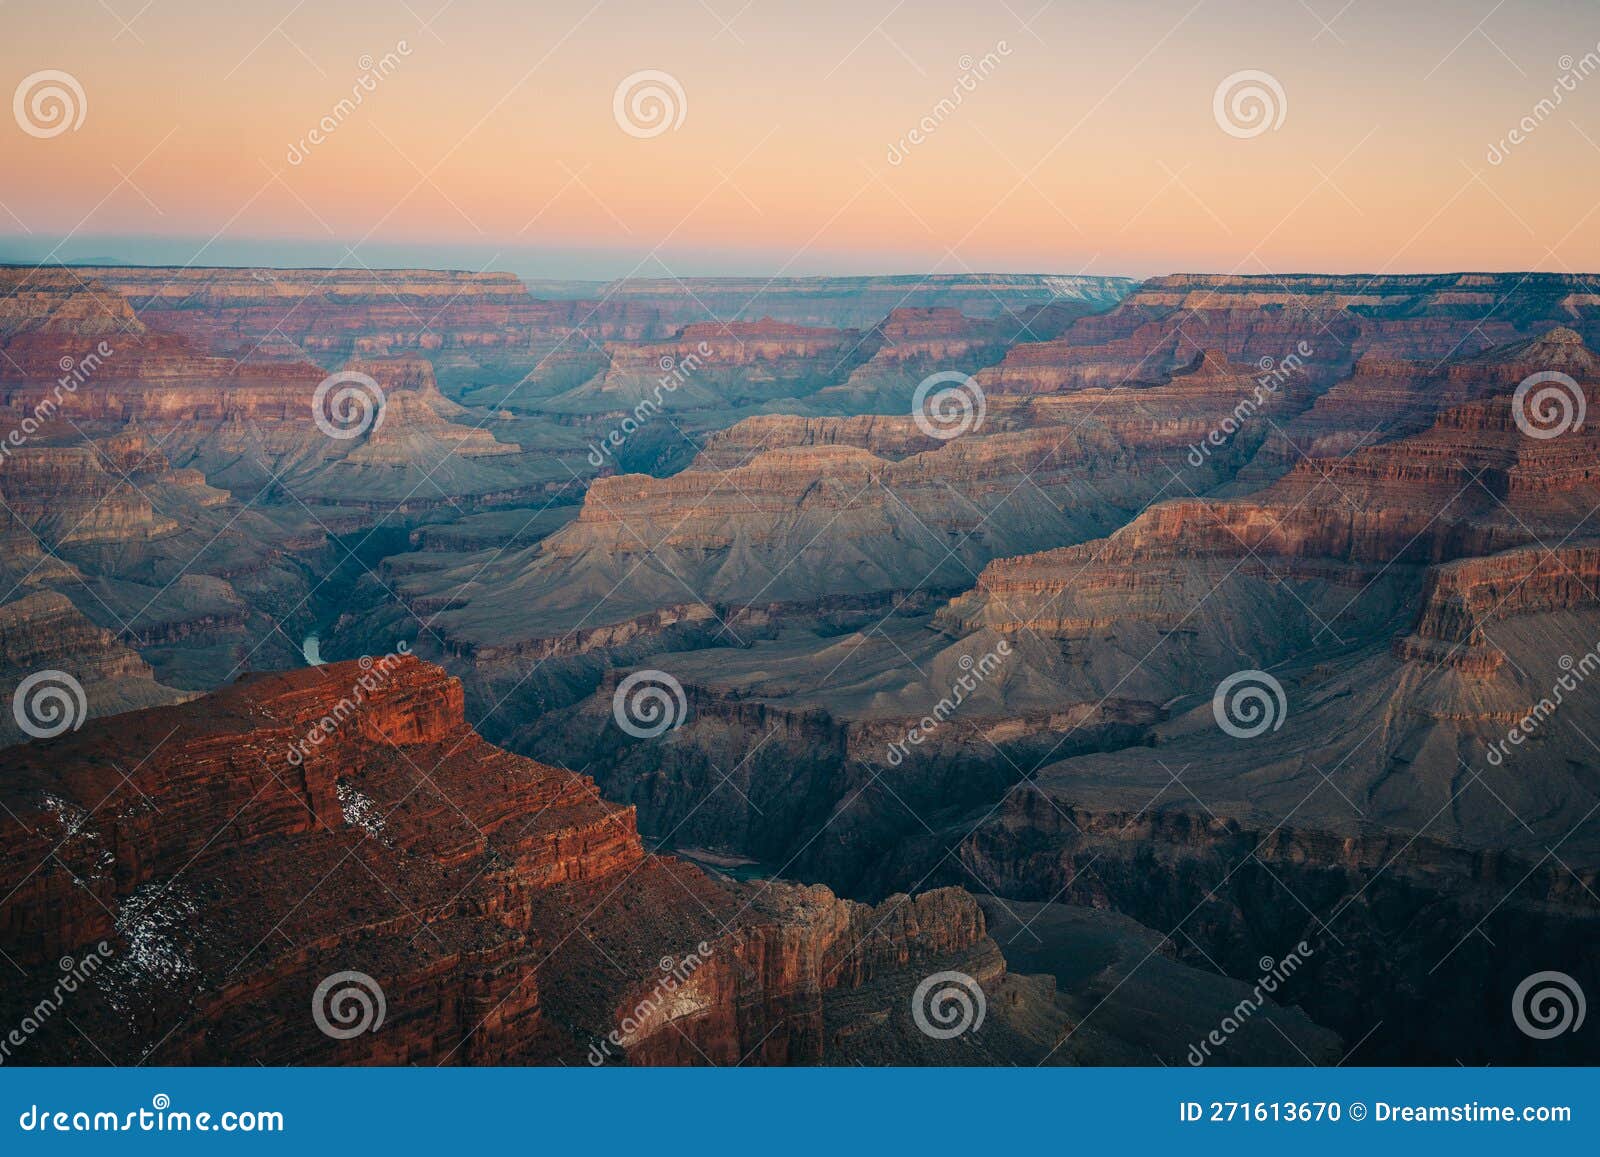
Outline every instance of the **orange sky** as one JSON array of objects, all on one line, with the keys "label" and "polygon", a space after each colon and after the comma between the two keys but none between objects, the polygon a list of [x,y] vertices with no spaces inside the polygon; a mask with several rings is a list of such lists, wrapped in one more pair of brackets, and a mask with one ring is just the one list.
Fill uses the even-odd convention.
[{"label": "orange sky", "polygon": [[[329,262],[345,254],[379,265],[422,245],[442,263],[562,276],[1012,270],[1146,274],[1181,269],[1251,272],[1495,269],[1600,270],[1600,73],[1576,79],[1586,53],[1600,70],[1600,7],[1549,0],[1431,2],[1182,0],[848,2],[541,0],[537,5],[466,0],[312,4],[265,0],[231,17],[211,3],[131,0],[12,0],[0,8],[0,80],[8,93],[40,69],[65,70],[79,83],[88,107],[81,126],[47,138],[27,134],[14,116],[0,126],[0,254],[224,261]],[[619,128],[612,99],[623,78],[646,68],[668,72],[683,91],[681,124],[645,138]],[[1254,136],[1229,135],[1216,120],[1213,97],[1224,78],[1247,68],[1268,73],[1281,89],[1282,124]],[[336,108],[384,53],[396,63],[352,108]],[[1535,127],[1519,145],[1506,138],[1525,116]],[[926,117],[933,128],[919,144],[907,135]],[[322,117],[336,127],[304,147]]]}]

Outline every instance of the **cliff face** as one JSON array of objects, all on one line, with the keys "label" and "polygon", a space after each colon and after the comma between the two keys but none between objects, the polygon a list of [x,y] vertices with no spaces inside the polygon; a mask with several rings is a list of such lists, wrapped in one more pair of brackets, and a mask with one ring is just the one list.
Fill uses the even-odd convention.
[{"label": "cliff face", "polygon": [[525,286],[511,274],[423,270],[164,269],[160,268],[111,267],[82,269],[82,274],[124,295],[148,324],[192,338],[201,348],[223,354],[256,347],[269,356],[307,358],[333,369],[350,357],[418,354],[448,358],[453,355],[501,357],[533,354],[580,329],[598,340],[641,339],[665,332],[657,310],[648,304],[607,306],[595,301],[539,301],[529,295]]},{"label": "cliff face", "polygon": [[196,472],[173,472],[165,458],[143,436],[124,434],[104,441],[65,446],[28,446],[8,456],[0,474],[0,494],[14,516],[29,526],[41,538],[58,548],[92,544],[137,543],[169,536],[179,529],[178,521],[158,511],[140,489],[167,484],[188,489],[196,503],[213,505],[228,501],[227,494],[208,488]]},{"label": "cliff face", "polygon": [[1326,387],[1366,358],[1365,371],[1398,359],[1425,362],[1424,378],[1437,375],[1443,363],[1568,325],[1588,340],[1600,340],[1600,315],[1581,277],[1560,275],[1452,275],[1432,277],[1373,277],[1176,275],[1146,280],[1112,309],[1082,318],[1054,340],[1016,346],[982,380],[992,393],[1045,393],[1160,379],[1189,359],[1198,344],[1214,347],[1239,364],[1279,364],[1297,353],[1315,381]]},{"label": "cliff face", "polygon": [[666,341],[606,345],[604,369],[577,387],[536,404],[539,412],[563,415],[585,415],[620,420],[641,403],[669,411],[675,422],[695,424],[697,411],[724,411],[783,398],[799,398],[839,381],[876,349],[879,340],[859,331],[801,326],[764,319],[758,321],[691,324]]},{"label": "cliff face", "polygon": [[157,328],[169,320],[150,303],[181,302],[178,314],[214,318],[213,307],[235,289],[264,308],[283,308],[265,282],[232,287],[166,270],[127,271],[117,284],[143,293],[144,316],[87,271],[0,269],[0,291],[12,290],[0,328],[0,349],[8,355],[0,373],[0,413],[25,436],[24,447],[120,436],[133,423],[159,447],[163,462],[199,470],[208,481],[247,502],[271,492],[301,512],[306,534],[316,531],[316,521],[346,528],[374,508],[420,510],[449,505],[491,503],[541,494],[555,477],[572,477],[547,455],[523,454],[517,443],[494,436],[505,421],[494,415],[468,412],[441,395],[428,360],[354,358],[342,369],[374,380],[382,399],[364,384],[356,387],[366,412],[332,413],[333,400],[325,400],[323,420],[341,436],[330,436],[314,421],[318,392],[328,372],[304,356],[272,359],[246,344],[231,357],[206,352],[180,333]]},{"label": "cliff face", "polygon": [[[82,436],[62,418],[69,443],[52,427],[0,459],[0,500],[6,507],[0,523],[0,574],[12,596],[47,590],[68,601],[98,632],[114,632],[120,646],[136,647],[168,685],[193,689],[230,676],[230,669],[253,654],[268,662],[281,656],[268,615],[290,609],[307,594],[305,575],[285,555],[287,535],[282,525],[207,483],[199,470],[173,467],[162,445],[136,425],[102,437]],[[50,665],[84,681],[92,678],[100,647],[81,635],[69,635],[83,645],[81,656],[66,647]],[[126,707],[158,700],[135,698]]]},{"label": "cliff face", "polygon": [[1303,275],[1237,276],[1203,274],[1181,274],[1149,279],[1108,314],[1083,322],[1080,333],[1108,337],[1152,334],[1151,325],[1170,330],[1192,326],[1241,360],[1284,355],[1283,336],[1306,339],[1316,346],[1341,345],[1350,360],[1368,354],[1439,361],[1514,342],[1556,326],[1575,326],[1590,342],[1600,337],[1592,327],[1599,317],[1583,276],[1560,274],[1470,274],[1350,276]]},{"label": "cliff face", "polygon": [[54,705],[46,701],[52,687],[70,687],[68,681],[52,675],[19,705],[8,701],[8,708],[0,717],[0,747],[28,740],[28,734],[21,729],[25,720],[46,730],[64,729],[86,718],[181,701],[183,694],[156,682],[152,670],[128,644],[86,619],[64,595],[41,590],[0,605],[0,685],[12,700],[28,678],[42,672],[65,672],[84,694],[81,707],[63,696]]},{"label": "cliff face", "polygon": [[[1327,394],[1285,434],[1287,438],[1333,427],[1353,432],[1346,403],[1356,400],[1357,425],[1377,406],[1395,419],[1391,439],[1312,459],[1304,454],[1276,483],[1247,497],[1227,500],[1181,499],[1158,504],[1105,540],[990,563],[970,593],[951,605],[943,619],[953,630],[1025,628],[1062,636],[1107,630],[1127,613],[1176,626],[1210,574],[1235,598],[1252,579],[1303,584],[1302,605],[1316,607],[1320,589],[1331,583],[1356,592],[1381,579],[1392,582],[1421,567],[1494,554],[1538,540],[1543,533],[1562,537],[1574,511],[1587,510],[1600,495],[1599,440],[1589,426],[1546,439],[1525,435],[1514,413],[1513,392],[1529,375],[1548,369],[1570,372],[1588,394],[1600,380],[1600,363],[1571,330],[1558,331],[1464,363],[1436,376],[1462,401],[1422,396],[1431,383],[1389,371],[1395,363],[1364,363],[1365,371]],[[1464,576],[1483,572],[1475,563],[1429,580],[1436,595],[1447,602]],[[1403,379],[1414,407],[1396,406],[1384,384]],[[1535,582],[1524,597],[1534,606],[1552,584]],[[1563,589],[1583,602],[1581,571]]]},{"label": "cliff face", "polygon": [[[493,1063],[577,1060],[626,1021],[606,1059],[664,1063],[821,1061],[832,1053],[822,1024],[830,996],[943,961],[986,957],[989,980],[1005,974],[974,901],[954,890],[893,899],[875,910],[836,899],[826,888],[721,884],[679,861],[645,853],[630,810],[602,803],[589,779],[489,747],[464,723],[461,684],[413,658],[394,656],[248,680],[196,703],[99,721],[57,741],[7,749],[0,793],[22,827],[0,856],[0,940],[25,970],[105,944],[108,963],[72,1011],[102,1053],[50,1025],[36,1043],[36,1059],[171,1063]],[[377,1032],[342,1041],[321,1033],[305,1005],[322,977],[353,968],[381,986],[387,1015]],[[664,980],[658,959],[693,974],[674,1003],[636,1010]],[[32,999],[8,985],[6,1007]]]},{"label": "cliff face", "polygon": [[[912,985],[939,962],[960,964],[982,985],[998,993],[1006,984],[1005,962],[986,932],[985,918],[972,896],[957,888],[938,889],[913,898],[896,894],[875,907],[841,900],[826,888],[775,884],[746,890],[754,897],[751,926],[709,944],[711,952],[672,1001],[644,1013],[605,1058],[635,1064],[718,1065],[847,1063],[858,1054],[850,1037],[885,1013],[897,1020],[906,1018],[902,1006],[879,1010],[860,1023],[852,1001],[871,985],[899,989],[908,979]],[[617,1010],[621,1020],[630,1013],[627,1004]]]},{"label": "cliff face", "polygon": [[1595,593],[1600,587],[1600,546],[1571,547],[1555,549],[1528,547],[1486,557],[1463,559],[1430,569],[1423,593],[1423,604],[1414,633],[1421,638],[1470,648],[1483,646],[1492,624],[1521,616],[1586,607],[1600,602]]},{"label": "cliff face", "polygon": [[737,324],[765,316],[794,325],[866,329],[899,307],[938,308],[982,317],[1054,304],[1081,310],[1107,308],[1134,285],[1128,278],[1011,276],[860,278],[698,279],[690,289],[679,281],[637,279],[615,284],[526,284],[506,273],[417,270],[316,270],[95,267],[78,272],[127,298],[140,317],[156,328],[184,335],[209,352],[311,360],[331,369],[356,356],[425,356],[453,380],[469,375],[513,382],[557,350],[614,342],[647,342],[669,338],[685,327],[706,323]]},{"label": "cliff face", "polygon": [[[900,592],[966,587],[990,559],[1098,536],[1156,495],[1178,485],[1206,490],[1267,433],[1270,416],[1309,402],[1307,383],[1292,374],[1271,390],[1217,354],[1194,358],[1164,384],[1045,397],[995,399],[981,423],[949,441],[930,437],[911,417],[752,418],[713,438],[690,469],[662,479],[635,474],[599,478],[589,489],[577,520],[531,549],[490,559],[479,576],[459,564],[411,560],[391,585],[410,606],[428,608],[440,633],[465,652],[491,643],[500,653],[522,642],[541,655],[549,638],[576,640],[580,633],[696,606],[742,637],[737,617],[759,605],[826,608],[843,599],[892,599]],[[569,578],[578,572],[608,597],[599,607]],[[1247,402],[1253,422],[1235,417]]]},{"label": "cliff face", "polygon": [[940,441],[919,429],[911,417],[896,415],[867,415],[845,418],[810,418],[791,415],[772,415],[747,419],[729,428],[710,435],[691,465],[697,471],[731,470],[740,467],[765,449],[846,446],[864,449],[879,458],[895,461],[940,447]]}]

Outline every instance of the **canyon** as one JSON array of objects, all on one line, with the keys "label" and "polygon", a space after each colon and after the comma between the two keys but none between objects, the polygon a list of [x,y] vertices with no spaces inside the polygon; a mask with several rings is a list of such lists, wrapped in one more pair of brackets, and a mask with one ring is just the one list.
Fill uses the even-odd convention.
[{"label": "canyon", "polygon": [[[91,1063],[1179,1064],[1274,962],[1300,951],[1305,966],[1210,1063],[1594,1063],[1592,1033],[1539,1042],[1517,1031],[1507,1008],[1522,977],[1555,969],[1600,992],[1600,692],[1585,681],[1600,665],[1600,302],[1580,275],[799,278],[572,283],[434,270],[152,269],[0,266],[0,691],[49,670],[80,684],[86,718],[52,739],[0,722],[0,790],[14,831],[0,862],[0,947],[31,977],[104,941],[112,960],[80,1007],[33,1042],[41,1059]],[[321,979],[353,969],[381,983],[389,1018],[377,1032],[336,1040],[306,1012]],[[987,996],[982,1027],[942,1040],[910,1015],[920,983],[953,971]],[[315,408],[330,374],[369,392],[355,414]],[[25,985],[5,989],[5,1016],[32,1007]],[[624,722],[633,687],[659,714]],[[330,664],[305,667],[307,635]]]}]

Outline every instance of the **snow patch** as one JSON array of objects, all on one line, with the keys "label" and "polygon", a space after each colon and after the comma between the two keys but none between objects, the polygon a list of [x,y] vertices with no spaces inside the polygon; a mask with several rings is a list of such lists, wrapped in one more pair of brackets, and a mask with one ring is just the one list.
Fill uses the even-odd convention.
[{"label": "snow patch", "polygon": [[345,822],[382,841],[385,833],[385,825],[382,811],[374,801],[345,780],[341,778],[336,784],[336,797],[341,807],[342,815]]},{"label": "snow patch", "polygon": [[150,882],[134,890],[120,905],[114,924],[128,945],[101,974],[108,999],[119,1012],[143,1002],[157,987],[169,988],[198,972],[180,932],[190,926],[200,910],[194,899],[175,887]]}]

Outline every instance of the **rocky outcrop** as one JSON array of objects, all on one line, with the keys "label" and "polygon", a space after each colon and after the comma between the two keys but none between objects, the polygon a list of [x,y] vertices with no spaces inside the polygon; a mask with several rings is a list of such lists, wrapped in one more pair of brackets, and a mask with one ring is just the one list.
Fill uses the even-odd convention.
[{"label": "rocky outcrop", "polygon": [[[463,652],[630,622],[698,599],[703,606],[824,605],[835,599],[967,586],[989,560],[1037,545],[1083,541],[1172,486],[1207,489],[1265,435],[1269,417],[1303,398],[1304,383],[1292,376],[1269,390],[1218,356],[1201,356],[1161,385],[997,401],[977,428],[950,440],[932,438],[906,418],[752,418],[713,440],[693,468],[663,479],[635,474],[599,478],[587,493],[578,520],[532,549],[443,567],[409,566],[394,587],[409,604],[441,608],[434,625]],[[603,607],[567,580],[576,571],[592,576]],[[718,612],[729,638],[742,638],[738,624]]]},{"label": "rocky outcrop", "polygon": [[939,448],[941,442],[918,428],[911,416],[889,415],[865,415],[847,418],[811,418],[789,415],[774,415],[747,419],[710,436],[691,465],[693,470],[731,470],[742,466],[764,450],[825,446],[851,446],[868,451],[876,457],[893,461]]},{"label": "rocky outcrop", "polygon": [[876,349],[878,343],[859,331],[806,327],[764,319],[752,322],[690,324],[667,341],[607,345],[605,369],[581,385],[536,404],[537,412],[584,415],[621,420],[643,405],[639,419],[664,409],[673,421],[693,424],[695,411],[729,410],[779,399],[802,397],[841,380]]},{"label": "rocky outcrop", "polygon": [[[105,965],[77,997],[71,1015],[102,1051],[92,1052],[67,1025],[48,1025],[30,1045],[35,1059],[167,1063],[438,1063],[577,1062],[596,1047],[604,1060],[655,1063],[807,1063],[836,1056],[826,1025],[833,996],[904,978],[907,986],[941,962],[969,961],[985,982],[1001,984],[1006,972],[972,897],[953,889],[890,900],[874,909],[837,899],[826,888],[722,883],[679,861],[644,852],[630,810],[601,802],[589,779],[489,747],[464,722],[461,684],[411,657],[396,656],[250,679],[197,703],[94,722],[67,738],[7,750],[0,796],[21,826],[0,857],[0,938],[18,967],[48,973],[62,955],[97,954]],[[325,1002],[313,1016],[306,1005],[323,977],[355,971],[384,1004],[382,1023],[344,1040],[318,1029],[351,1011]],[[6,987],[7,1016],[31,1002],[27,985]]]},{"label": "rocky outcrop", "polygon": [[[191,689],[231,677],[256,655],[263,661],[282,655],[270,615],[291,612],[307,600],[304,573],[286,555],[293,534],[267,514],[208,484],[199,470],[173,467],[163,446],[135,423],[119,433],[101,437],[40,437],[10,451],[0,462],[0,499],[7,511],[0,529],[0,569],[11,591],[48,590],[59,592],[100,629],[114,631],[121,645],[137,647],[162,682]],[[81,661],[92,666],[95,648],[88,646]],[[64,655],[59,666],[72,671],[76,664]]]},{"label": "rocky outcrop", "polygon": [[1524,339],[1540,330],[1574,325],[1590,340],[1600,337],[1591,327],[1596,316],[1591,293],[1582,274],[1496,274],[1388,275],[1375,276],[1178,274],[1149,279],[1110,313],[1084,321],[1074,332],[1085,340],[1134,336],[1147,342],[1156,331],[1202,333],[1240,360],[1282,356],[1303,338],[1327,357],[1337,345],[1350,360],[1367,354],[1441,361]]},{"label": "rocky outcrop", "polygon": [[148,325],[182,334],[214,354],[251,351],[268,356],[311,360],[333,369],[351,357],[417,355],[441,358],[530,357],[580,330],[597,340],[657,337],[667,328],[649,304],[538,300],[510,273],[425,270],[185,268],[94,267],[80,272],[126,297]]},{"label": "rocky outcrop", "polygon": [[166,459],[141,434],[125,434],[104,441],[65,446],[28,446],[9,455],[0,471],[0,500],[41,539],[56,548],[121,543],[135,544],[172,535],[180,529],[178,521],[158,511],[141,489],[167,483],[187,490],[198,505],[217,505],[228,501],[228,494],[209,488],[197,471],[172,472]]},{"label": "rocky outcrop", "polygon": [[[27,741],[24,723],[46,732],[77,729],[87,718],[184,700],[186,695],[157,683],[151,669],[130,646],[85,618],[63,594],[39,591],[0,605],[0,688],[10,709],[0,714],[0,746]],[[23,685],[36,676],[40,676],[28,691]]]},{"label": "rocky outcrop", "polygon": [[[324,391],[322,428],[312,419],[327,371],[305,358],[266,359],[247,348],[231,358],[201,351],[191,340],[140,319],[128,302],[78,271],[0,270],[0,290],[9,289],[8,315],[0,325],[0,348],[8,355],[0,372],[0,421],[8,414],[18,432],[7,449],[122,435],[132,422],[160,448],[164,462],[195,469],[245,502],[264,496],[267,486],[301,513],[305,527],[357,523],[363,510],[412,512],[453,505],[504,505],[541,494],[555,481],[573,477],[547,454],[524,454],[516,443],[494,436],[505,420],[491,414],[471,414],[439,393],[432,365],[423,359],[351,359],[343,369],[372,379],[378,391],[358,382],[353,406]],[[178,288],[197,289],[177,271],[144,271],[118,284],[140,283],[150,299],[164,301]],[[203,293],[183,307],[192,310],[212,298]],[[247,297],[267,287],[250,280]],[[569,453],[576,464],[583,458],[574,446]]]},{"label": "rocky outcrop", "polygon": [[1600,547],[1592,546],[1530,547],[1489,556],[1458,560],[1429,570],[1415,634],[1424,639],[1481,648],[1490,625],[1518,616],[1600,606]]}]

